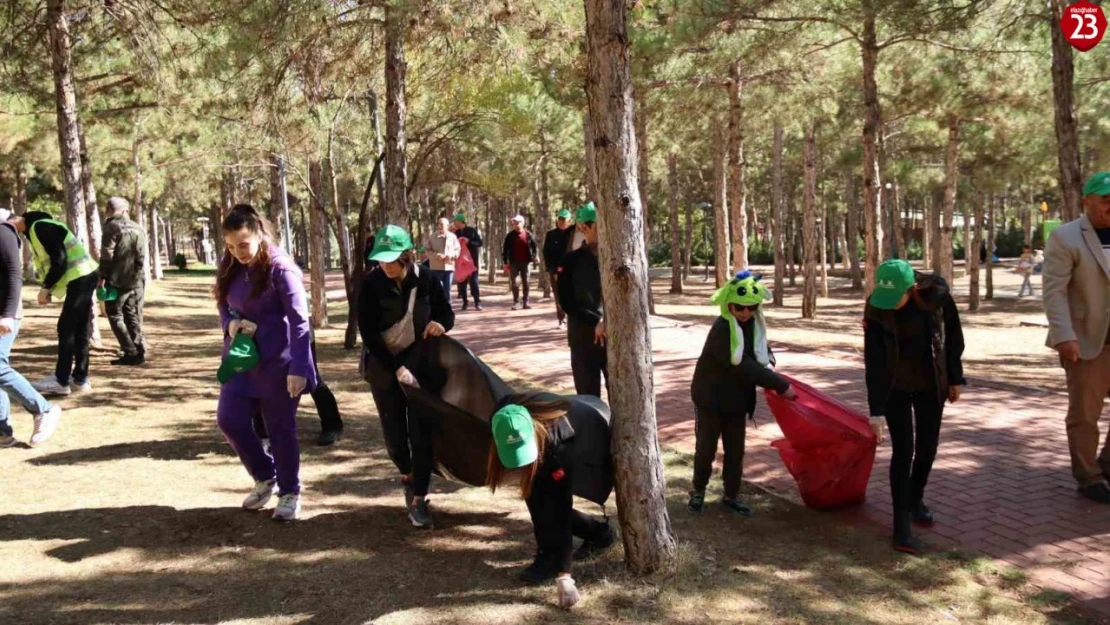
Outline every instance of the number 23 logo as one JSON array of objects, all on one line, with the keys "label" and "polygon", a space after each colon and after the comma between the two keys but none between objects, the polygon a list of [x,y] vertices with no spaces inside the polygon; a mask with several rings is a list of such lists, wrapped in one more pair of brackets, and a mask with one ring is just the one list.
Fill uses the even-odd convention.
[{"label": "number 23 logo", "polygon": [[1105,34],[1107,26],[1107,20],[1101,7],[1085,0],[1081,0],[1065,8],[1060,20],[1060,27],[1068,43],[1078,50],[1084,52],[1092,49],[1099,44]]}]

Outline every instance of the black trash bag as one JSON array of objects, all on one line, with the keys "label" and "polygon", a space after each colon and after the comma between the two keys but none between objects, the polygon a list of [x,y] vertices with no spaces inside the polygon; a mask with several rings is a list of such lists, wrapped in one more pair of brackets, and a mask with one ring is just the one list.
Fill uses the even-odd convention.
[{"label": "black trash bag", "polygon": [[[517,394],[471,351],[453,338],[445,336],[424,341],[410,360],[410,369],[421,384],[420,389],[402,385],[409,403],[409,420],[418,419],[423,427],[432,427],[436,432],[434,447],[437,474],[475,486],[485,485],[490,445],[492,441],[490,419],[499,408],[520,399],[522,395]],[[566,396],[539,394],[541,400],[563,400],[570,404],[567,418],[574,432],[575,442],[570,460],[574,494],[602,506],[613,490],[613,474],[610,450],[610,409],[603,401],[593,396]]]}]

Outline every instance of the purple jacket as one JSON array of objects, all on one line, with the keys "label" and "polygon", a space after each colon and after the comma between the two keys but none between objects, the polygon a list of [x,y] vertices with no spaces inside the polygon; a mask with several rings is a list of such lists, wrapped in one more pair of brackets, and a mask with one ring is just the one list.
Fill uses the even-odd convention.
[{"label": "purple jacket", "polygon": [[285,251],[272,245],[270,251],[273,262],[270,287],[257,297],[251,297],[252,286],[245,266],[237,262],[233,264],[231,283],[226,304],[218,305],[224,336],[223,357],[227,354],[232,339],[226,331],[233,318],[232,309],[242,318],[258,325],[254,338],[260,357],[259,365],[251,371],[235,375],[222,388],[239,395],[257,398],[286,392],[288,374],[307,378],[305,393],[313,391],[317,384],[316,370],[310,346],[311,338],[307,299],[301,271]]}]

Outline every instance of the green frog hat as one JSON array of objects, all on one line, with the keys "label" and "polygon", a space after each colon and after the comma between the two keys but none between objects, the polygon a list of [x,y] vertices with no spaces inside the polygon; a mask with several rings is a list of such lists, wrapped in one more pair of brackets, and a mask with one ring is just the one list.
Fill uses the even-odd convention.
[{"label": "green frog hat", "polygon": [[729,304],[749,307],[758,306],[754,314],[755,325],[753,334],[755,342],[753,348],[757,361],[764,366],[772,363],[766,336],[766,324],[761,304],[772,297],[770,291],[760,282],[761,276],[754,275],[749,271],[745,270],[737,273],[735,277],[715,292],[709,301],[713,304],[719,306],[722,318],[726,319],[730,326],[730,358],[733,365],[740,365],[744,351],[744,335],[735,316],[729,310]]}]

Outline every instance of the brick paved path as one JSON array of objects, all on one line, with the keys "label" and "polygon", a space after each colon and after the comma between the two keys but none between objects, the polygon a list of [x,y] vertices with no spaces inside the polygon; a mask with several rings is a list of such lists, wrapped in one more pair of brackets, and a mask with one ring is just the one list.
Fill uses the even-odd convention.
[{"label": "brick paved path", "polygon": [[[1063,419],[1066,395],[974,385],[975,371],[967,372],[973,383],[960,402],[947,408],[938,456],[926,495],[939,520],[933,530],[920,530],[923,538],[933,545],[972,550],[1026,570],[1034,583],[1073,594],[1083,606],[1110,619],[1110,506],[1100,506],[1077,497],[1071,477]],[[543,302],[530,311],[511,311],[503,296],[485,298],[486,312],[460,312],[453,334],[503,374],[513,373],[556,392],[573,389],[564,333],[556,329],[552,304]],[[662,444],[684,451],[693,452],[693,412],[689,397],[689,380],[709,326],[654,317],[652,323],[658,417]],[[809,353],[774,341],[774,329],[770,333],[781,371],[828,392],[861,412],[866,410],[862,363],[854,355]],[[784,497],[800,502],[793,481],[770,443],[782,434],[761,400],[757,427],[749,427],[744,478]],[[885,540],[890,526],[890,495],[887,477],[890,445],[881,445],[864,506],[831,513],[874,528]]]}]

